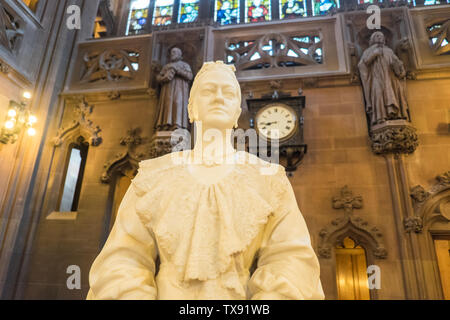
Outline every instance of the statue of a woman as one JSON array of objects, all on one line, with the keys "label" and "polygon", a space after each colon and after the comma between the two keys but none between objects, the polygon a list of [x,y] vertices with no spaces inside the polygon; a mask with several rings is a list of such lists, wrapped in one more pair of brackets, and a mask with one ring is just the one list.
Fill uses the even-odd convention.
[{"label": "statue of a woman", "polygon": [[[244,151],[236,151],[231,144],[232,129],[236,124],[241,112],[241,94],[234,67],[220,62],[206,62],[195,78],[189,101],[189,119],[205,133],[215,133],[215,139],[211,139],[212,134],[197,134],[194,148],[165,155],[158,158],[141,161],[138,172],[121,203],[115,224],[105,245],[93,264],[89,276],[90,288],[89,299],[324,299],[319,275],[320,271],[319,263],[311,244],[308,230],[299,208],[291,185],[282,166],[264,161]],[[155,275],[157,255],[160,261],[159,271]]]}]

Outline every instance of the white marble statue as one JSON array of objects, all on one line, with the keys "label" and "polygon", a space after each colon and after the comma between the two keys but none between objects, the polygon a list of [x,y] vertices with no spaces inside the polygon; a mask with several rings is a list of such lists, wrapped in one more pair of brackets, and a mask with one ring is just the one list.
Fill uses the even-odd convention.
[{"label": "white marble statue", "polygon": [[[241,113],[240,88],[232,67],[219,61],[205,63],[194,80],[189,102],[189,119],[204,131],[211,130],[222,134],[220,139],[209,139],[198,133],[193,150],[174,152],[158,158],[141,161],[139,169],[120,205],[117,218],[108,240],[92,266],[89,277],[90,289],[87,299],[320,299],[324,297],[319,275],[320,269],[318,260],[311,246],[309,232],[298,206],[293,189],[281,165],[272,165],[244,151],[235,151],[231,143],[231,132]],[[160,265],[157,275],[155,263],[159,255]],[[264,171],[263,168],[271,167],[275,169]],[[250,273],[253,264],[254,272]]]}]

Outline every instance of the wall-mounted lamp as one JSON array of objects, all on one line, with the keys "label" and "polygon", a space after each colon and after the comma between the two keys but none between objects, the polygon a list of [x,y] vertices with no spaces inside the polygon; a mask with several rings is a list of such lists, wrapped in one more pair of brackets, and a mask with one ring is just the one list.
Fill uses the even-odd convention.
[{"label": "wall-mounted lamp", "polygon": [[0,136],[0,143],[6,144],[10,143],[12,144],[16,142],[21,131],[25,129],[30,137],[36,135],[36,131],[33,127],[33,124],[37,122],[37,118],[27,109],[28,103],[31,98],[31,92],[23,92],[23,99],[20,103],[12,100],[10,100],[9,104],[9,108],[6,116],[6,120],[3,125],[1,129]]}]

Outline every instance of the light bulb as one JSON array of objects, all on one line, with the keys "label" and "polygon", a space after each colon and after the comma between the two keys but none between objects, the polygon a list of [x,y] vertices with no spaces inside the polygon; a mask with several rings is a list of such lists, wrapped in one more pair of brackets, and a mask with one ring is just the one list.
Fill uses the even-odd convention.
[{"label": "light bulb", "polygon": [[27,132],[29,136],[34,136],[36,134],[36,130],[33,128],[31,127],[27,129]]},{"label": "light bulb", "polygon": [[8,116],[10,117],[14,117],[18,114],[17,113],[15,109],[9,109],[8,112]]},{"label": "light bulb", "polygon": [[8,129],[12,129],[14,126],[14,122],[10,120],[8,120],[7,122],[6,120],[5,127]]},{"label": "light bulb", "polygon": [[32,96],[30,92],[26,91],[23,93],[23,97],[26,99],[31,99]]},{"label": "light bulb", "polygon": [[28,119],[29,123],[30,123],[32,124],[37,122],[37,118],[33,115],[30,115]]}]

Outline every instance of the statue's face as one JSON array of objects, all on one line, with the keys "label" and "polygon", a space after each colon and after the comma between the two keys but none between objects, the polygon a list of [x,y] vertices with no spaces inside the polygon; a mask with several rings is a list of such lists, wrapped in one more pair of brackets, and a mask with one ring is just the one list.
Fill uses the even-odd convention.
[{"label": "statue's face", "polygon": [[195,107],[197,111],[197,120],[202,121],[203,126],[211,128],[224,129],[232,128],[239,116],[241,111],[240,106],[240,100],[238,94],[239,87],[236,84],[236,80],[229,74],[221,70],[211,70],[203,75],[199,80],[198,89],[194,98]]},{"label": "statue's face", "polygon": [[180,50],[177,48],[173,48],[171,51],[170,59],[173,61],[177,61],[177,60],[181,59],[181,50]]},{"label": "statue's face", "polygon": [[372,38],[372,42],[375,43],[379,44],[379,43],[383,44],[385,40],[383,33],[379,32],[377,32],[373,34]]}]

